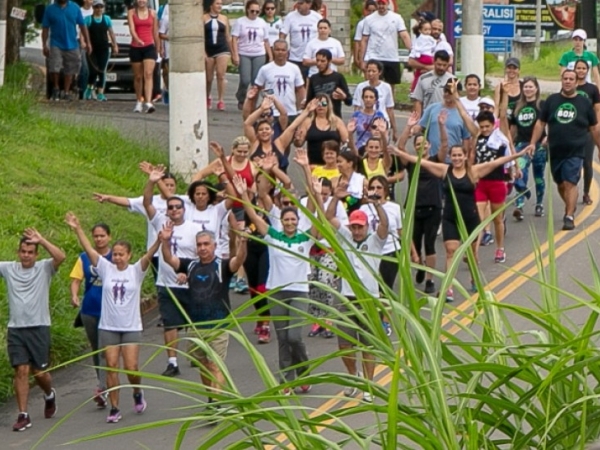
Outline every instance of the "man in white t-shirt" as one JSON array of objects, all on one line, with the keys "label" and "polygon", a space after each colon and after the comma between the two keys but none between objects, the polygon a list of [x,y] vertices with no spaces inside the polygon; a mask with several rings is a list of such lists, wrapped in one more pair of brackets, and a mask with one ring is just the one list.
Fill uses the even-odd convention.
[{"label": "man in white t-shirt", "polygon": [[355,67],[362,70],[361,57],[361,46],[363,34],[364,22],[367,17],[372,14],[377,10],[377,5],[375,0],[366,0],[364,10],[363,12],[364,16],[356,25],[355,32],[353,40],[353,53],[354,63]]},{"label": "man in white t-shirt", "polygon": [[401,71],[398,52],[398,36],[401,38],[406,48],[410,51],[412,46],[410,36],[406,28],[403,18],[398,14],[388,9],[388,0],[377,0],[377,12],[367,17],[364,22],[363,31],[363,36],[361,44],[361,60],[364,70],[366,61],[373,59],[381,62],[384,66],[383,79],[392,86],[392,92],[396,84],[401,83]]},{"label": "man in white t-shirt", "polygon": [[[453,57],[454,55],[452,47],[448,42],[443,32],[443,23],[440,19],[436,19],[431,22],[431,35],[437,42],[434,53],[440,50],[446,51],[450,57],[449,65],[447,70],[452,72]],[[419,70],[422,72],[433,70],[434,68],[433,64],[429,65],[423,64],[416,59],[409,57],[408,62],[408,66],[415,70]]]},{"label": "man in white t-shirt", "polygon": [[290,48],[289,61],[297,65],[300,70],[304,81],[308,76],[308,67],[303,66],[302,62],[306,46],[310,41],[318,36],[318,22],[323,18],[320,14],[311,9],[312,0],[299,0],[296,4],[298,8],[285,16],[283,25],[280,34],[280,39],[285,40],[289,35]]},{"label": "man in white t-shirt", "polygon": [[[264,89],[267,94],[275,96],[285,108],[289,117],[289,124],[293,121],[300,108],[300,104],[306,95],[306,91],[303,78],[300,70],[297,65],[291,62],[287,61],[288,53],[288,43],[281,39],[276,41],[273,46],[273,61],[262,67],[259,71],[254,84],[260,89]],[[275,109],[274,116],[279,116],[279,112]]]}]

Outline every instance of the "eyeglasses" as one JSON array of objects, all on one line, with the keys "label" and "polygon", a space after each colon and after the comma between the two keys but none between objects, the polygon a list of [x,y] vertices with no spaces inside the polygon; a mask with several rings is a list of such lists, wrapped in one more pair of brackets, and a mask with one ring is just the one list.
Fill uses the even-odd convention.
[{"label": "eyeglasses", "polygon": [[292,202],[290,201],[281,201],[281,205],[285,207],[286,206],[291,206],[292,204]]},{"label": "eyeglasses", "polygon": [[177,205],[168,205],[167,208],[169,210],[178,210],[183,209],[183,205],[179,204],[175,204]]},{"label": "eyeglasses", "polygon": [[252,14],[257,14],[261,11],[257,10],[249,10],[248,12]]},{"label": "eyeglasses", "polygon": [[94,5],[93,8],[97,8],[102,9],[104,8],[104,5]]},{"label": "eyeglasses", "polygon": [[267,7],[263,9],[265,9],[265,11],[271,11],[277,9],[274,7]]}]

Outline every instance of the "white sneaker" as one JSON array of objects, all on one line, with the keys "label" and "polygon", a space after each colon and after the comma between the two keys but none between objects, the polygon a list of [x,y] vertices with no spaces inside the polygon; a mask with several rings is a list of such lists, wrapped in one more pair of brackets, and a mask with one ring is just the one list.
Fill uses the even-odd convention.
[{"label": "white sneaker", "polygon": [[365,391],[364,393],[363,391],[363,396],[362,400],[365,402],[371,403],[373,402],[373,398],[371,394],[370,393]]},{"label": "white sneaker", "polygon": [[137,100],[135,108],[134,107],[133,112],[140,113],[143,111],[143,103]]},{"label": "white sneaker", "polygon": [[151,103],[146,103],[145,106],[146,110],[144,111],[149,114],[154,112],[155,110],[155,108],[153,104]]}]

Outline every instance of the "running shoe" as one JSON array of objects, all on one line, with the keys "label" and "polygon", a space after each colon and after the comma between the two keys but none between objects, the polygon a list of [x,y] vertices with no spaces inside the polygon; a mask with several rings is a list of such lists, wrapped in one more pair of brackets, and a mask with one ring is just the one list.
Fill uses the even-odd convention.
[{"label": "running shoe", "polygon": [[67,102],[71,102],[72,100],[72,95],[69,93],[65,93],[63,97],[63,100]]},{"label": "running shoe", "polygon": [[137,414],[141,414],[145,411],[147,407],[147,403],[145,400],[144,396],[143,391],[138,392],[140,393],[135,393],[133,394],[134,404],[134,410]]},{"label": "running shoe", "polygon": [[106,408],[107,404],[107,397],[106,393],[99,389],[96,389],[94,399],[95,403],[96,401],[97,407],[98,409],[102,409]]},{"label": "running shoe", "polygon": [[143,111],[143,104],[141,101],[137,101],[136,104],[136,105],[133,110],[133,112],[138,113],[142,113]]},{"label": "running shoe", "polygon": [[416,273],[415,280],[417,284],[419,284],[423,283],[426,274],[424,270],[422,269],[418,269]]},{"label": "running shoe", "polygon": [[229,286],[229,290],[234,290],[236,287],[237,282],[237,278],[235,275],[231,278]]},{"label": "running shoe", "polygon": [[454,296],[453,291],[452,289],[448,289],[446,293],[446,301],[447,303],[455,301],[454,300]]},{"label": "running shoe", "polygon": [[524,216],[522,208],[515,208],[515,209],[513,212],[513,217],[514,217],[516,221],[522,221],[524,220]]},{"label": "running shoe", "polygon": [[362,399],[364,402],[371,403],[373,402],[373,397],[371,394],[371,393],[364,391],[363,393],[363,397]]},{"label": "running shoe", "polygon": [[225,109],[225,102],[221,100],[217,102],[217,109],[221,111],[224,111]]},{"label": "running shoe", "polygon": [[290,388],[285,388],[281,391],[282,395],[287,396],[291,396],[291,394],[292,392]]},{"label": "running shoe", "polygon": [[96,97],[96,100],[100,102],[106,102],[107,100],[106,95],[105,97],[104,93],[98,93]]},{"label": "running shoe", "polygon": [[47,398],[45,395],[45,398],[44,417],[47,419],[54,417],[57,411],[56,400],[56,392],[54,388],[52,388],[51,391],[51,398]]},{"label": "running shoe", "polygon": [[349,386],[344,389],[343,393],[345,397],[349,397],[350,398],[355,397],[358,391],[359,390],[355,387],[353,386]]},{"label": "running shoe", "polygon": [[472,279],[471,278],[470,285],[470,292],[473,293],[473,294],[478,292],[477,286],[474,280]]},{"label": "running shoe", "polygon": [[92,98],[92,89],[89,87],[87,87],[84,92],[83,97],[84,100],[91,100]]},{"label": "running shoe", "polygon": [[179,367],[171,363],[169,363],[167,367],[163,373],[162,372],[162,376],[172,377],[180,375],[180,371]]},{"label": "running shoe", "polygon": [[305,394],[309,392],[312,388],[312,386],[310,385],[301,385],[295,389],[295,392],[299,394]]},{"label": "running shoe", "polygon": [[13,431],[20,432],[20,431],[24,431],[32,426],[31,421],[29,415],[25,413],[21,413],[20,415],[19,413],[17,420],[14,424],[13,427]]},{"label": "running shoe", "polygon": [[538,203],[535,207],[535,213],[534,213],[536,217],[543,217],[544,215],[544,209],[543,205],[539,204]]},{"label": "running shoe", "polygon": [[248,294],[249,292],[249,288],[245,280],[246,279],[240,278],[238,277],[234,290],[234,292],[241,294]]},{"label": "running shoe", "polygon": [[155,110],[155,108],[153,104],[151,103],[146,103],[145,106],[146,110],[144,111],[148,114],[153,113]]},{"label": "running shoe", "polygon": [[382,325],[384,329],[387,336],[391,336],[392,332],[392,330],[391,326],[388,322],[384,321],[382,321]]},{"label": "running shoe", "polygon": [[52,91],[51,100],[54,101],[60,101],[60,93],[59,89],[54,88]]},{"label": "running shoe", "polygon": [[480,245],[481,246],[488,246],[495,242],[491,232],[485,231],[481,240]]},{"label": "running shoe", "polygon": [[254,329],[254,333],[255,335],[259,335],[262,329],[262,322],[257,322],[257,323]]},{"label": "running shoe", "polygon": [[108,416],[107,417],[106,422],[109,423],[117,423],[122,419],[122,415],[119,409],[114,407],[112,407]]},{"label": "running shoe", "polygon": [[270,331],[270,327],[267,325],[263,325],[265,326],[262,326],[258,336],[258,343],[261,344],[267,344],[270,342],[271,336]]},{"label": "running shoe", "polygon": [[569,231],[573,230],[575,228],[574,219],[572,216],[564,216],[563,221],[563,225],[562,230]]},{"label": "running shoe", "polygon": [[424,292],[427,294],[434,294],[435,292],[435,285],[433,281],[434,280],[427,280],[425,286]]},{"label": "running shoe", "polygon": [[322,333],[321,332],[321,337],[327,339],[333,338],[335,335],[332,331],[328,329],[324,329]]},{"label": "running shoe", "polygon": [[325,329],[318,324],[316,323],[312,325],[311,329],[308,334],[308,337],[315,337],[321,334],[321,332]]},{"label": "running shoe", "polygon": [[498,248],[495,253],[495,263],[504,263],[506,260],[506,254],[503,248]]}]

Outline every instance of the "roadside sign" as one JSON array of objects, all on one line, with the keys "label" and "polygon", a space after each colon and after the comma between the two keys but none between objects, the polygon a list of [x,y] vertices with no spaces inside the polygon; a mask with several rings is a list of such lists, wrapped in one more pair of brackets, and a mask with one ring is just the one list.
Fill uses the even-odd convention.
[{"label": "roadside sign", "polygon": [[[483,14],[483,28],[482,32],[484,39],[485,52],[492,53],[506,53],[512,51],[512,40],[515,36],[515,24],[516,12],[514,6],[484,5]],[[455,4],[454,7],[455,20],[453,30],[455,39],[461,38],[462,34],[462,4]]]},{"label": "roadside sign", "polygon": [[502,54],[507,53],[512,53],[512,41],[507,39],[495,39],[491,38],[489,39],[484,39],[484,51],[487,53],[498,53]]},{"label": "roadside sign", "polygon": [[25,9],[21,9],[16,7],[13,7],[10,14],[10,17],[19,20],[25,20],[27,12]]}]

